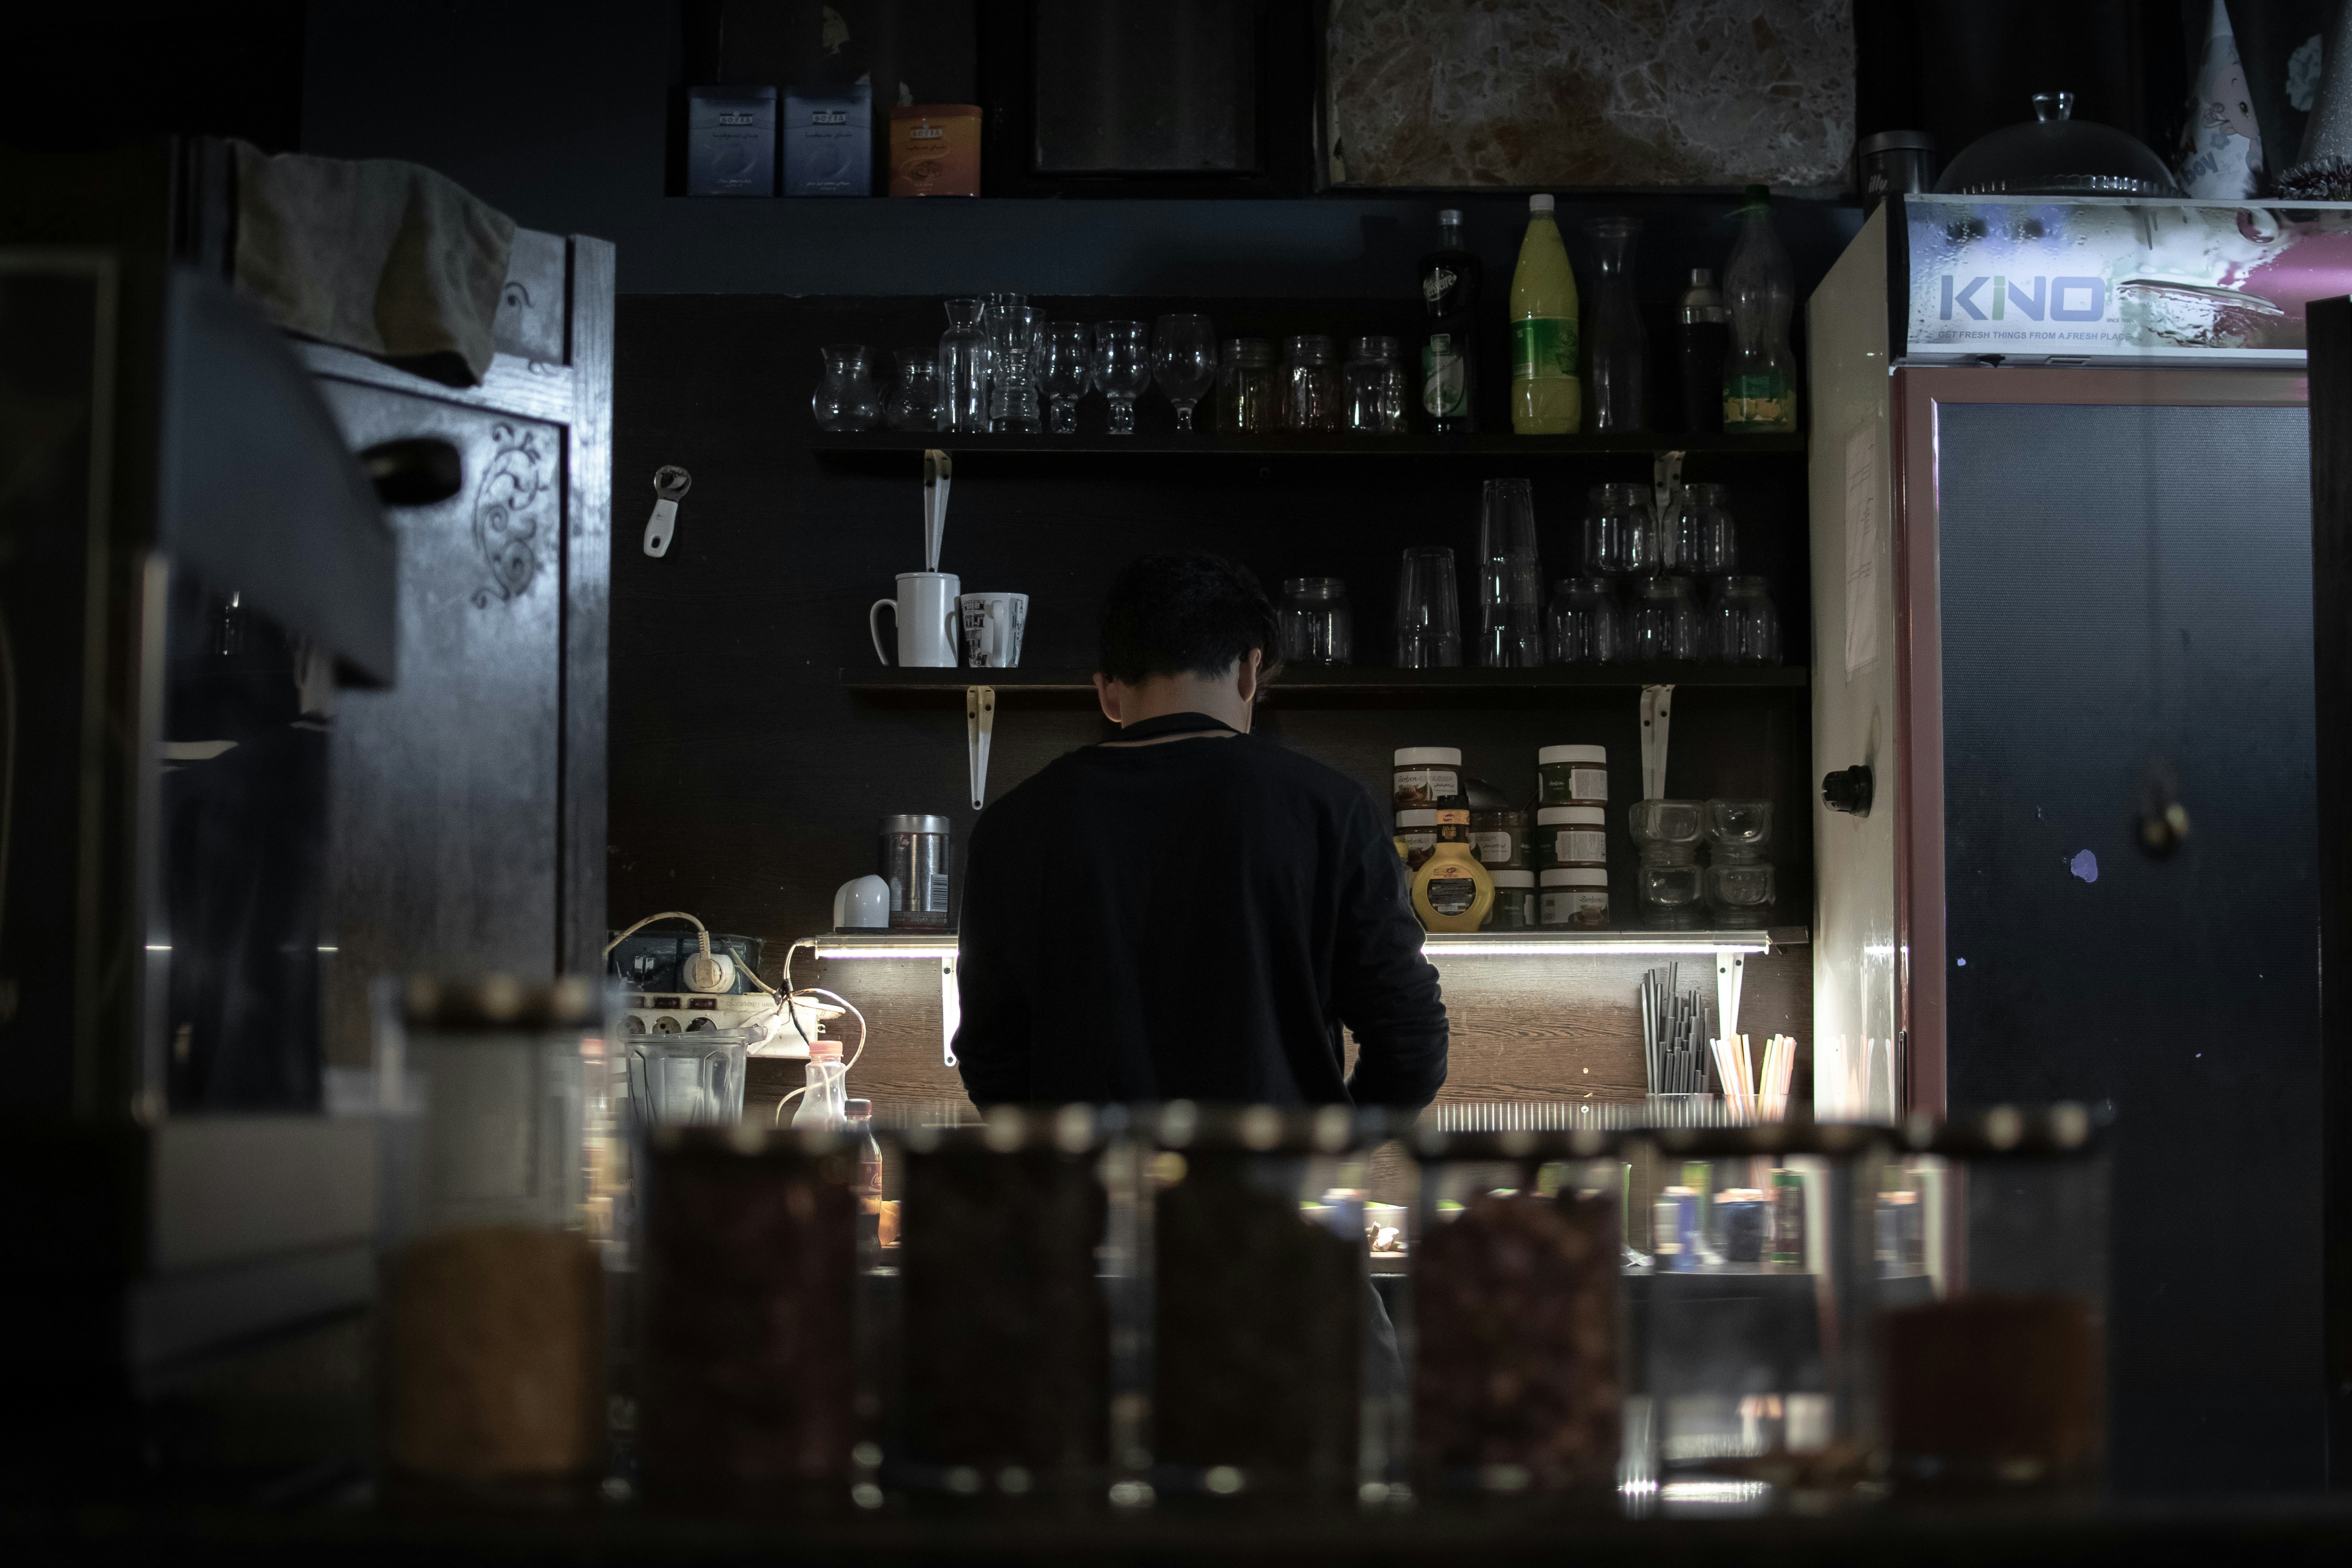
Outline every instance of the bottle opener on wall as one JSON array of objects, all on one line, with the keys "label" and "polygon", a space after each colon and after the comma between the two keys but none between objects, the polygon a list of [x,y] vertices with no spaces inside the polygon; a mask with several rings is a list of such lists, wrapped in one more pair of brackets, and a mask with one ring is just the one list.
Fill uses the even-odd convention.
[{"label": "bottle opener on wall", "polygon": [[691,478],[687,470],[675,465],[665,465],[657,469],[653,480],[657,497],[647,525],[644,538],[644,554],[658,559],[666,554],[675,532],[677,504],[690,489]]}]

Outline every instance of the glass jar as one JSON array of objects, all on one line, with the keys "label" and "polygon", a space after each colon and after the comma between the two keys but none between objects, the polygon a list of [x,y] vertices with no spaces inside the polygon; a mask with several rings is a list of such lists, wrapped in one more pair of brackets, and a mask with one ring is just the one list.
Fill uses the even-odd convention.
[{"label": "glass jar", "polygon": [[604,1037],[598,988],[583,978],[532,988],[502,975],[463,983],[411,982],[404,998],[404,1061],[424,1109],[399,1168],[404,1180],[391,1204],[383,1271],[383,1450],[395,1488],[415,1483],[495,1495],[572,1496],[602,1478],[604,1452],[605,1280],[587,1213],[592,1155],[586,1108],[587,1041]]},{"label": "glass jar", "polygon": [[908,432],[932,432],[938,428],[940,394],[937,352],[921,349],[900,349],[894,353],[898,377],[886,409],[885,421],[891,430]]},{"label": "glass jar", "polygon": [[1769,664],[1780,663],[1780,648],[1778,618],[1765,578],[1755,576],[1728,577],[1721,580],[1713,608],[1713,657],[1724,663]]},{"label": "glass jar", "polygon": [[1771,864],[1717,862],[1706,867],[1706,888],[1707,903],[1722,916],[1735,924],[1763,917],[1776,899],[1774,868]]},{"label": "glass jar", "polygon": [[1546,928],[1601,929],[1609,925],[1608,873],[1604,868],[1570,867],[1544,870],[1539,873],[1538,920]]},{"label": "glass jar", "polygon": [[1231,434],[1266,434],[1281,428],[1281,396],[1270,345],[1263,339],[1241,338],[1224,340],[1219,374],[1218,413],[1220,430]]},{"label": "glass jar", "polygon": [[1320,577],[1288,580],[1283,583],[1280,632],[1282,661],[1286,664],[1313,667],[1345,666],[1352,661],[1352,611],[1343,579]]},{"label": "glass jar", "polygon": [[1343,414],[1343,392],[1332,339],[1318,334],[1292,336],[1286,340],[1286,358],[1281,372],[1282,428],[1296,432],[1324,432],[1340,430]]},{"label": "glass jar", "polygon": [[1607,754],[1604,747],[1580,745],[1559,745],[1538,748],[1538,805],[1603,804],[1607,801]]},{"label": "glass jar", "polygon": [[1583,567],[1589,575],[1620,577],[1647,577],[1660,570],[1658,529],[1652,507],[1652,487],[1643,484],[1614,483],[1596,486],[1590,490],[1582,533]]},{"label": "glass jar", "polygon": [[1532,870],[1506,868],[1489,871],[1495,888],[1495,896],[1486,929],[1500,931],[1531,930],[1538,927],[1537,875]]},{"label": "glass jar", "polygon": [[1750,862],[1761,860],[1771,840],[1772,807],[1770,801],[1710,799],[1704,805],[1705,830],[1714,861]]},{"label": "glass jar", "polygon": [[1536,813],[1535,865],[1543,870],[1579,867],[1606,869],[1606,808],[1596,804],[1539,807]]},{"label": "glass jar", "polygon": [[820,429],[835,433],[858,432],[872,428],[882,417],[881,397],[872,380],[870,352],[864,345],[828,345],[819,350],[825,370],[811,399],[812,413]]},{"label": "glass jar", "polygon": [[1727,507],[1726,487],[1718,484],[1690,484],[1683,486],[1670,517],[1662,566],[1665,571],[1702,577],[1722,577],[1738,570],[1735,524]]},{"label": "glass jar", "polygon": [[985,323],[984,301],[973,298],[948,299],[944,304],[950,326],[940,340],[938,355],[940,410],[935,428],[945,433],[986,433],[989,429],[989,395],[993,357],[992,342]]},{"label": "glass jar", "polygon": [[1697,661],[1706,651],[1704,623],[1688,578],[1665,577],[1647,579],[1636,583],[1631,621],[1630,656],[1638,662]]},{"label": "glass jar", "polygon": [[845,1132],[790,1133],[733,1127],[662,1130],[649,1138],[635,1444],[648,1499],[657,1506],[752,1512],[784,1506],[823,1507],[874,1468],[858,1462],[857,1357],[860,1201],[856,1142]]},{"label": "glass jar", "polygon": [[1702,904],[1704,893],[1703,870],[1694,860],[1672,863],[1650,863],[1646,857],[1637,870],[1637,897],[1645,921],[1678,921],[1695,915]]},{"label": "glass jar", "polygon": [[1550,651],[1554,664],[1607,663],[1619,656],[1619,612],[1607,580],[1599,578],[1561,579],[1556,585],[1549,612]]},{"label": "glass jar", "polygon": [[1646,863],[1673,863],[1692,861],[1703,831],[1704,811],[1700,802],[1685,800],[1649,800],[1637,802],[1628,810],[1629,831],[1638,852]]},{"label": "glass jar", "polygon": [[1400,359],[1397,340],[1391,336],[1361,336],[1353,340],[1350,358],[1343,369],[1346,428],[1359,434],[1403,434],[1409,430],[1406,412],[1408,394],[1407,376]]},{"label": "glass jar", "polygon": [[1625,1355],[1646,1336],[1630,1333],[1621,1221],[1627,1173],[1595,1131],[1448,1133],[1416,1131],[1420,1205],[1412,1243],[1412,1485],[1417,1495],[1496,1491],[1541,1497],[1580,1492],[1599,1500],[1615,1491],[1626,1422]]}]

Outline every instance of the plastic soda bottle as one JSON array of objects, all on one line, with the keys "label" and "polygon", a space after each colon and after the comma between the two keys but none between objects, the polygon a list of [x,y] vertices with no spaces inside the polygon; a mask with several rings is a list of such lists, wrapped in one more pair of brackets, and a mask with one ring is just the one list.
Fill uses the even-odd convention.
[{"label": "plastic soda bottle", "polygon": [[1553,197],[1545,193],[1529,197],[1530,215],[1513,276],[1510,301],[1513,345],[1512,424],[1517,434],[1561,434],[1577,433],[1582,418],[1578,359],[1579,301],[1575,280],[1553,213]]}]

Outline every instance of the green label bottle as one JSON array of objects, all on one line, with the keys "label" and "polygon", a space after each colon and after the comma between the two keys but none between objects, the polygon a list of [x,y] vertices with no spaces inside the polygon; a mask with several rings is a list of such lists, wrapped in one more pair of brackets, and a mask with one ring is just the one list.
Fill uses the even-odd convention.
[{"label": "green label bottle", "polygon": [[1581,422],[1581,390],[1578,376],[1578,298],[1575,281],[1553,214],[1553,197],[1540,193],[1531,197],[1529,220],[1514,273],[1510,298],[1513,350],[1511,411],[1514,432],[1524,435],[1576,434]]}]

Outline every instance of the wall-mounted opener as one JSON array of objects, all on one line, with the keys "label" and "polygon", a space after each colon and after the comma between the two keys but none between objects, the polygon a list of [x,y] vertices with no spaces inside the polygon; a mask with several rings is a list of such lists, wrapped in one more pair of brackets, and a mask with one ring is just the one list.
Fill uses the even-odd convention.
[{"label": "wall-mounted opener", "polygon": [[675,532],[677,504],[687,495],[692,481],[688,471],[675,465],[665,465],[657,469],[653,480],[657,497],[644,535],[644,552],[647,557],[660,558],[666,554]]}]

